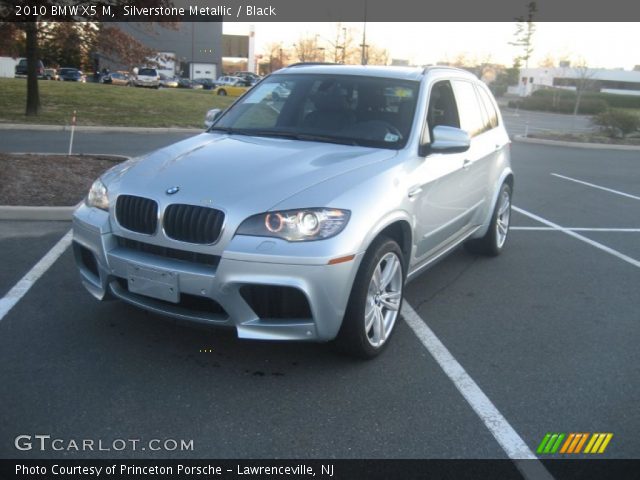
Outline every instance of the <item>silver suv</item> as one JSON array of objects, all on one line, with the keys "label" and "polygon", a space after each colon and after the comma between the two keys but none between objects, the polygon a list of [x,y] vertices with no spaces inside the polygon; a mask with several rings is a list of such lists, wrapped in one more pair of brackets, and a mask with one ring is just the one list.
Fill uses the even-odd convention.
[{"label": "silver suv", "polygon": [[[357,357],[375,357],[388,343],[401,310],[404,284],[463,242],[472,251],[496,256],[505,247],[509,226],[513,176],[510,166],[510,143],[496,103],[486,86],[466,71],[436,66],[424,69],[330,65],[294,65],[266,77],[224,112],[212,112],[212,126],[204,133],[114,167],[94,182],[84,204],[76,210],[73,223],[75,256],[84,285],[98,299],[117,298],[144,309],[186,320],[235,328],[241,339],[335,341]],[[273,92],[285,88],[290,94],[275,101]]]},{"label": "silver suv", "polygon": [[140,68],[135,76],[134,83],[135,87],[148,87],[158,89],[160,85],[160,76],[155,68]]}]

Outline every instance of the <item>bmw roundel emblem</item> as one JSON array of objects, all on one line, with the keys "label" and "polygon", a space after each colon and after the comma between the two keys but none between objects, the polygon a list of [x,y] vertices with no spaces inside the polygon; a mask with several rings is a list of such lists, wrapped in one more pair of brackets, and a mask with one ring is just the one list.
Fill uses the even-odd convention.
[{"label": "bmw roundel emblem", "polygon": [[172,187],[171,187],[166,190],[166,194],[171,195],[175,194],[176,193],[180,190],[180,187],[176,186]]}]

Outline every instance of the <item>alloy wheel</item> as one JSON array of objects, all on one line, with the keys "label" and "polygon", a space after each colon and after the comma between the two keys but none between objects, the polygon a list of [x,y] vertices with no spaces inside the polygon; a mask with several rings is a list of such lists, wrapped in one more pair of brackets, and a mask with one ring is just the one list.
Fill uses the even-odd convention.
[{"label": "alloy wheel", "polygon": [[377,265],[371,278],[366,299],[364,328],[366,336],[371,346],[378,348],[382,346],[390,335],[398,316],[402,297],[403,279],[401,261],[395,253],[389,252],[383,256]]},{"label": "alloy wheel", "polygon": [[501,194],[496,219],[496,240],[498,248],[502,248],[506,240],[508,232],[510,219],[510,210],[511,204],[509,191],[504,189]]}]

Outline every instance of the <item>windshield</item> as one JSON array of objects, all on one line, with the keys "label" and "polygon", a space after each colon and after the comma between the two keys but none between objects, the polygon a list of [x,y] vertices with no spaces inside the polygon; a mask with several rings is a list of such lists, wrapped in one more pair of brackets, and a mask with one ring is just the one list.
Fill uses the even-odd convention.
[{"label": "windshield", "polygon": [[284,137],[298,139],[395,149],[401,149],[406,143],[414,116],[419,83],[391,78],[376,78],[359,76],[314,74],[271,75],[247,93],[214,124],[212,131],[220,130],[232,134]]}]

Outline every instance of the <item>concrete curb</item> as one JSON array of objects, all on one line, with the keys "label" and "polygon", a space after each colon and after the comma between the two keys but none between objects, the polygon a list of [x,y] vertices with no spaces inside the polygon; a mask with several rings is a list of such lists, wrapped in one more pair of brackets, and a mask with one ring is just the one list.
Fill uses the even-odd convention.
[{"label": "concrete curb", "polygon": [[[75,132],[100,133],[148,133],[155,134],[178,133],[191,133],[195,134],[204,132],[204,126],[202,129],[192,128],[184,128],[178,127],[174,128],[166,127],[130,127],[108,126],[76,126]],[[14,124],[0,123],[0,130],[21,130],[44,131],[70,131],[71,127],[67,125],[49,125],[27,124]]]},{"label": "concrete curb", "polygon": [[[93,153],[72,153],[72,156],[77,157],[86,157],[90,156],[107,157],[112,157],[117,160],[125,161],[131,159],[132,157],[124,155],[115,154]],[[7,154],[12,155],[27,155],[50,156],[67,156],[67,153],[43,152],[7,152]]]},{"label": "concrete curb", "polygon": [[590,149],[602,149],[629,151],[640,151],[640,145],[622,145],[610,144],[588,143],[553,140],[533,138],[520,135],[515,135],[513,138],[514,141],[524,143],[566,147]]},{"label": "concrete curb", "polygon": [[68,221],[72,219],[72,215],[79,204],[75,206],[62,207],[40,206],[0,206],[0,220],[15,220],[38,221]]},{"label": "concrete curb", "polygon": [[[0,205],[0,220],[46,221],[71,221],[73,213],[78,206],[82,204],[82,201],[73,206],[14,206]],[[120,155],[96,154],[96,156],[109,157],[113,157],[124,161],[130,159],[131,157]],[[37,153],[37,155],[44,156],[59,156],[65,154],[55,153]],[[13,152],[12,155],[27,155],[32,154],[27,152]],[[77,155],[80,156],[85,156],[93,154]]]}]

